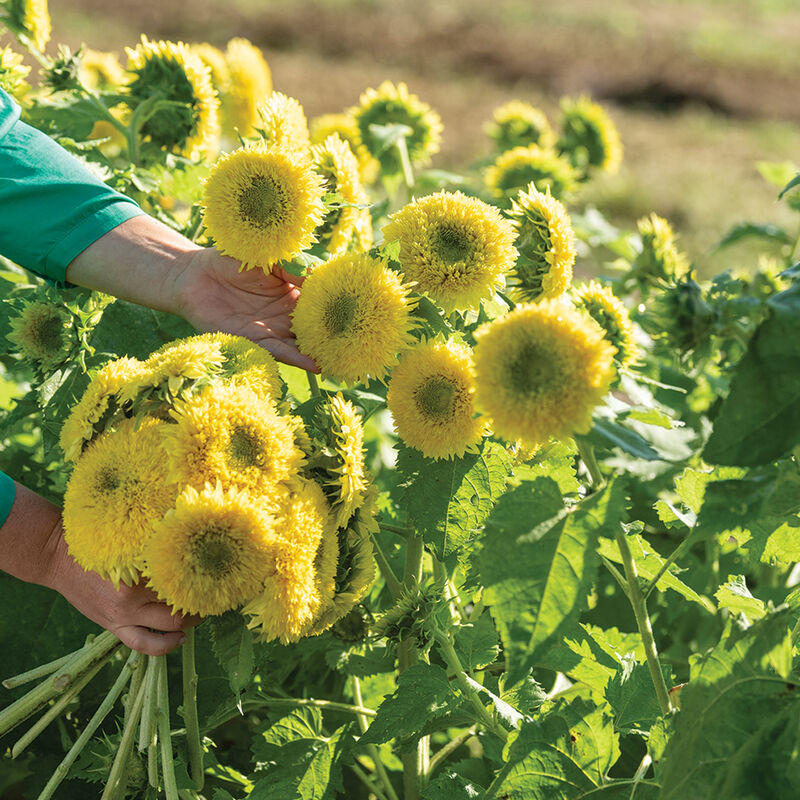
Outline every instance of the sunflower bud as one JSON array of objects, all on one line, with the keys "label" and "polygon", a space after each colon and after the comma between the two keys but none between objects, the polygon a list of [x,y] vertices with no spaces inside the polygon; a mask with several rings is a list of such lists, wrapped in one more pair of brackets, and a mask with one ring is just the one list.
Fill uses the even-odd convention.
[{"label": "sunflower bud", "polygon": [[31,362],[43,372],[50,372],[68,359],[77,342],[72,315],[64,309],[44,300],[37,300],[30,302],[24,302],[19,314],[10,321],[11,332],[6,336],[11,343],[17,346],[22,356]]},{"label": "sunflower bud", "polygon": [[57,56],[46,71],[44,80],[45,84],[54,92],[69,91],[80,87],[79,76],[81,65],[81,53],[80,49],[73,54],[68,46],[59,45]]},{"label": "sunflower bud", "polygon": [[376,637],[384,637],[397,644],[408,640],[413,639],[418,647],[424,647],[432,638],[428,622],[432,617],[438,597],[431,587],[423,587],[415,585],[406,590],[393,607],[378,620],[373,629]]}]

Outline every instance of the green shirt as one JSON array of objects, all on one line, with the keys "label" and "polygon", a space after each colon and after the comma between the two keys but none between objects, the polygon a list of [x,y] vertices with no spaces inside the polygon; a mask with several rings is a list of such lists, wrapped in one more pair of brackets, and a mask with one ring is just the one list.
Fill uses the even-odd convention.
[{"label": "green shirt", "polygon": [[[91,172],[89,168],[46,135],[20,120],[20,108],[5,91],[0,90],[0,253],[20,265],[60,286],[66,285],[66,268],[73,259],[97,239],[124,221],[144,213],[133,200],[113,190]],[[6,520],[14,498],[14,485],[10,478],[0,473],[0,526]]]}]

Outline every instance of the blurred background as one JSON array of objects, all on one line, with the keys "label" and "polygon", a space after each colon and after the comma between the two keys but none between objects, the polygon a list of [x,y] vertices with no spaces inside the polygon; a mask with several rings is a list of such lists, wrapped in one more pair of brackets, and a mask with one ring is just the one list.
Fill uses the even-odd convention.
[{"label": "blurred background", "polygon": [[526,0],[436,0],[318,0],[312,2],[273,0],[49,0],[55,42],[119,52],[138,41],[139,35],[223,46],[233,36],[245,36],[262,49],[272,71],[274,88],[300,100],[309,118],[355,105],[362,91],[386,79],[406,82],[410,90],[441,113],[444,124],[443,147],[433,166],[459,172],[473,170],[489,154],[489,141],[483,129],[494,108],[512,98],[536,104],[555,120],[560,96],[587,93],[606,107],[619,128],[625,151],[621,171],[595,179],[580,202],[599,206],[612,222],[630,230],[638,218],[653,210],[670,220],[680,235],[680,242],[702,275],[753,263],[748,243],[715,253],[715,245],[731,226],[743,220],[787,225],[790,211],[776,200],[778,191],[759,174],[757,162],[800,162],[800,58],[800,4],[795,0],[564,0],[555,3]]}]

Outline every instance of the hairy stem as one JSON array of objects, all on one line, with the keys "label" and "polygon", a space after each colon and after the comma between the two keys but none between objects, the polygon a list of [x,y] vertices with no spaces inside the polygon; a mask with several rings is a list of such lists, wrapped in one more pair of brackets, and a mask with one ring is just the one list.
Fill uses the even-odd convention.
[{"label": "hairy stem", "polygon": [[316,397],[320,395],[320,390],[318,380],[315,374],[311,372],[306,372],[307,380],[312,397]]},{"label": "hairy stem", "polygon": [[166,656],[159,656],[157,691],[158,697],[157,722],[160,745],[161,762],[163,781],[163,787],[167,800],[178,800],[178,793],[175,775],[170,723],[169,697],[168,692]]},{"label": "hairy stem", "polygon": [[586,468],[591,480],[592,487],[596,491],[603,487],[605,483],[605,479],[595,456],[593,447],[587,442],[577,436],[574,440],[577,447],[580,458]]},{"label": "hairy stem", "polygon": [[195,665],[195,628],[189,628],[186,632],[186,641],[182,646],[183,714],[186,730],[190,776],[197,791],[202,790],[204,783],[203,750],[199,725],[197,702],[197,693],[198,677]]},{"label": "hairy stem", "polygon": [[45,664],[40,665],[30,670],[8,678],[2,681],[2,686],[7,689],[11,689],[39,679],[44,678],[56,671],[81,651],[79,650],[73,652]]},{"label": "hairy stem", "polygon": [[453,753],[467,741],[475,735],[476,729],[474,726],[460,734],[448,742],[437,751],[430,759],[428,776],[430,777],[439,766]]},{"label": "hairy stem", "polygon": [[397,600],[402,594],[404,588],[394,573],[375,535],[371,534],[375,558],[379,569],[394,600]]}]

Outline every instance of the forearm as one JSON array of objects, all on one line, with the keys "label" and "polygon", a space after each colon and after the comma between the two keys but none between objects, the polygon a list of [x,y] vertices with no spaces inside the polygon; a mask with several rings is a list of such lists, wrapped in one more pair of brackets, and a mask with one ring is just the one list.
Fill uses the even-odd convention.
[{"label": "forearm", "polygon": [[66,272],[67,280],[75,284],[158,310],[182,314],[182,308],[179,301],[179,287],[185,278],[185,272],[193,256],[204,249],[152,217],[141,215],[124,222],[96,240],[70,262]]}]

